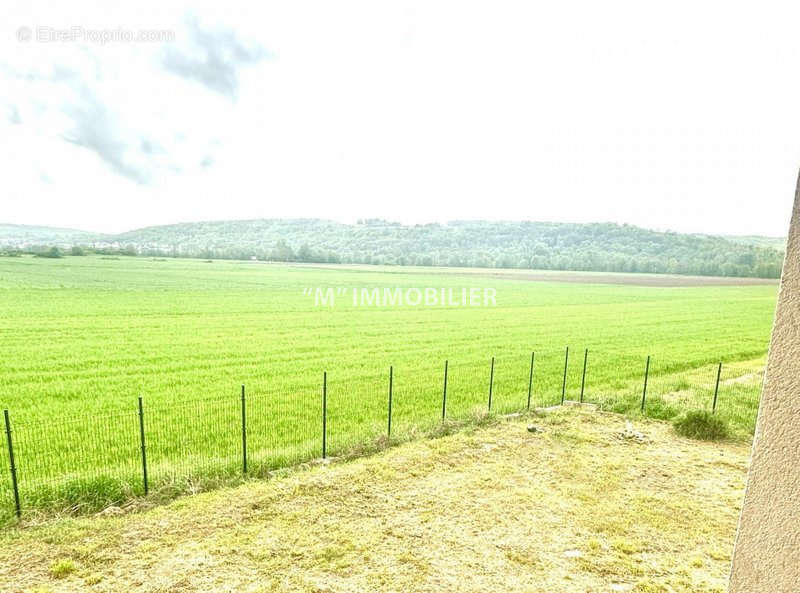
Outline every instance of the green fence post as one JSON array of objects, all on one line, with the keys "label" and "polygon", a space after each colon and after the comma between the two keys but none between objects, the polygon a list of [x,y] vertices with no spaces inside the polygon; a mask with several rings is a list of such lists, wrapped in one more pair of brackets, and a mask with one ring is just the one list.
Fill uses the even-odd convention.
[{"label": "green fence post", "polygon": [[530,410],[531,399],[532,391],[532,384],[534,369],[534,362],[535,352],[531,352],[531,357],[529,377],[528,393],[527,400],[527,409]]},{"label": "green fence post", "polygon": [[717,404],[719,386],[722,366],[722,362],[719,362],[717,375],[716,376],[716,381],[713,400],[712,407],[712,414],[714,414],[716,410]]},{"label": "green fence post", "polygon": [[584,393],[585,381],[587,366],[588,353],[588,349],[589,348],[585,349],[583,365],[582,379],[581,383],[580,400],[581,405],[584,401]]},{"label": "green fence post", "polygon": [[21,509],[15,461],[13,449],[12,435],[9,412],[6,408],[4,412],[5,427],[7,439],[8,448],[13,491],[15,503],[15,510],[17,517],[21,517]]},{"label": "green fence post", "polygon": [[446,416],[446,401],[447,393],[448,371],[448,360],[446,360],[444,370],[443,390],[442,407],[442,421],[444,421]]},{"label": "green fence post", "polygon": [[241,423],[242,445],[243,474],[246,474],[248,470],[247,461],[247,443],[246,420],[246,408],[245,385],[242,383],[241,390]]},{"label": "green fence post", "polygon": [[138,399],[138,408],[140,436],[141,457],[142,463],[143,478],[144,494],[147,495],[149,491],[147,465],[146,455],[145,436],[144,418],[143,407],[143,401],[141,395]]},{"label": "green fence post", "polygon": [[495,358],[493,357],[491,358],[490,377],[489,387],[488,402],[488,411],[491,412],[492,406],[493,383],[494,367]]},{"label": "green fence post", "polygon": [[323,408],[322,413],[322,458],[325,459],[327,451],[327,374],[326,370],[323,374],[323,397],[322,406]]},{"label": "green fence post", "polygon": [[388,416],[387,437],[387,441],[391,437],[392,419],[393,381],[393,368],[394,367],[390,366],[389,378],[388,395]]},{"label": "green fence post", "polygon": [[565,352],[565,361],[563,377],[562,385],[561,404],[563,406],[565,399],[565,395],[567,375],[568,363],[569,352],[569,348],[567,345]]}]

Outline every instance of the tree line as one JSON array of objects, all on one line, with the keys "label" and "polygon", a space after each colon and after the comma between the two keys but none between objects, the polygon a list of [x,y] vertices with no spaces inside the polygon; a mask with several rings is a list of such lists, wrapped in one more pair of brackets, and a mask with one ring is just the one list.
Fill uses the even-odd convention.
[{"label": "tree line", "polygon": [[561,223],[464,221],[441,224],[407,225],[374,219],[361,220],[352,225],[317,219],[267,220],[205,222],[152,227],[110,236],[101,236],[80,245],[54,247],[60,251],[51,253],[52,245],[27,246],[26,251],[42,256],[77,255],[85,253],[214,259],[258,260],[284,262],[333,263],[500,268],[679,274],[778,278],[784,253],[771,247],[714,236],[652,231],[633,226],[607,223],[579,224]]}]

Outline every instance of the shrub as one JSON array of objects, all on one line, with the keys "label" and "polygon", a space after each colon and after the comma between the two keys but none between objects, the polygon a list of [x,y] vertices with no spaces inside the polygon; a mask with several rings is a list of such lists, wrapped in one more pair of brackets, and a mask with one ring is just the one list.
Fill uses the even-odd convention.
[{"label": "shrub", "polygon": [[61,252],[58,247],[53,246],[49,250],[36,253],[36,257],[51,258],[61,258],[62,256]]},{"label": "shrub", "polygon": [[707,411],[698,411],[689,411],[674,422],[674,426],[676,431],[683,436],[690,438],[705,440],[720,440],[728,437],[729,433],[729,429],[727,423],[719,417]]}]

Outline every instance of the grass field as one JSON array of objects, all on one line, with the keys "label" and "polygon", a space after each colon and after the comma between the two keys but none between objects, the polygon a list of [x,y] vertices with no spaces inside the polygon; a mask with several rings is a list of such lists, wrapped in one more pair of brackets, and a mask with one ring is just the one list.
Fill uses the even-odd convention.
[{"label": "grass field", "polygon": [[[137,396],[143,396],[151,486],[198,487],[199,478],[241,471],[240,384],[247,386],[248,451],[251,474],[320,455],[322,372],[328,371],[328,448],[334,456],[386,432],[388,370],[393,365],[393,436],[399,440],[440,423],[443,362],[449,360],[447,416],[464,418],[486,408],[490,357],[495,356],[493,410],[504,413],[526,406],[531,350],[536,352],[532,405],[551,405],[560,401],[565,345],[571,346],[566,387],[567,399],[579,397],[584,348],[590,349],[584,397],[619,412],[638,410],[646,355],[652,355],[647,412],[659,417],[672,417],[688,406],[710,406],[718,360],[725,360],[718,409],[731,420],[737,436],[747,436],[752,429],[778,284],[735,286],[652,286],[623,281],[605,284],[533,281],[523,275],[399,268],[334,269],[241,262],[84,257],[56,258],[0,258],[0,406],[10,410],[23,506],[101,506],[141,492]],[[496,290],[496,306],[354,306],[349,295],[359,288],[487,288]],[[346,292],[333,306],[317,306],[304,289],[321,287]],[[0,508],[7,509],[12,499],[7,471],[0,475]],[[7,459],[5,439],[0,454]]]},{"label": "grass field", "polygon": [[[91,518],[67,518],[29,529],[0,531],[0,590],[9,593],[136,592],[143,593],[228,591],[232,593],[367,591],[415,592],[718,593],[725,591],[734,536],[745,483],[749,445],[743,442],[707,443],[678,438],[666,423],[637,419],[633,426],[647,438],[643,443],[619,438],[626,424],[619,416],[566,408],[540,416],[504,422],[435,439],[417,441],[353,462],[302,468],[273,479],[215,491],[147,510],[148,503]],[[527,433],[526,422],[534,422],[542,432]]]}]

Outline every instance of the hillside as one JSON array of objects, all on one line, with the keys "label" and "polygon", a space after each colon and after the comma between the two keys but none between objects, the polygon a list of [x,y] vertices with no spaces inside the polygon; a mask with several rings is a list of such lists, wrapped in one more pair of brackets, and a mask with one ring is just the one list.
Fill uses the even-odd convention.
[{"label": "hillside", "polygon": [[607,223],[575,224],[571,223],[456,221],[445,224],[406,225],[380,220],[365,220],[353,225],[318,219],[258,220],[202,222],[149,227],[115,235],[102,235],[57,229],[50,235],[43,229],[27,231],[15,225],[0,226],[0,245],[13,246],[37,244],[66,246],[78,243],[103,248],[127,248],[128,253],[190,257],[315,262],[440,266],[663,273],[703,275],[779,277],[783,253],[767,238],[736,239],[712,236],[653,231],[633,226]]},{"label": "hillside", "polygon": [[723,235],[722,237],[736,243],[772,248],[781,251],[785,251],[786,245],[786,237],[774,237],[754,235]]},{"label": "hillside", "polygon": [[62,244],[75,244],[93,240],[98,234],[79,230],[53,227],[28,225],[6,224],[0,223],[0,246],[39,244],[43,245]]}]

